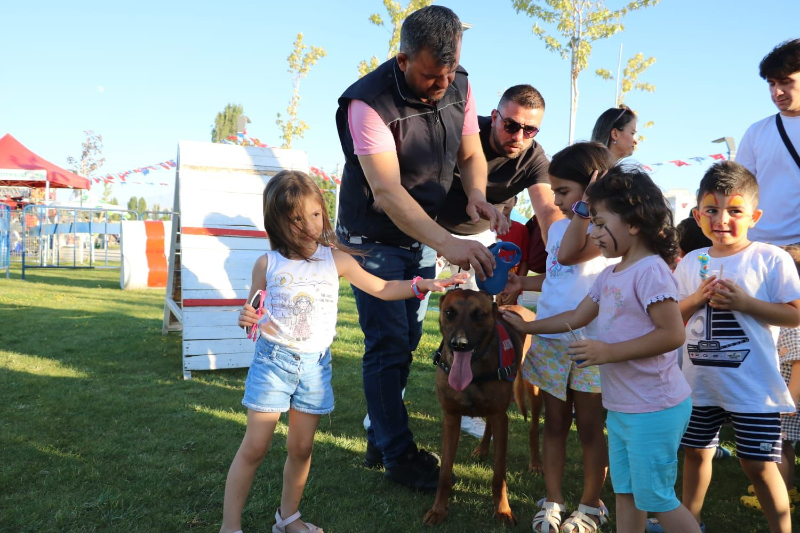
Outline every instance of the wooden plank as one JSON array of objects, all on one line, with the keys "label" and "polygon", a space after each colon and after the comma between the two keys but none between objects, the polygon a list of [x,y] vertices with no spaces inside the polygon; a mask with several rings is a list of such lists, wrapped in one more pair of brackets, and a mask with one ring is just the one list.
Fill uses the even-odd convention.
[{"label": "wooden plank", "polygon": [[236,325],[238,321],[240,306],[234,307],[205,307],[201,308],[195,307],[189,307],[184,310],[183,318],[183,322],[186,327],[208,327],[219,326]]},{"label": "wooden plank", "polygon": [[248,226],[254,229],[263,229],[263,211],[261,195],[242,192],[216,192],[212,194],[207,191],[197,191],[185,185],[181,190],[180,205],[193,206],[184,210],[181,214],[181,222],[183,226],[202,227],[213,225],[238,226]]},{"label": "wooden plank", "polygon": [[235,237],[258,238],[266,239],[268,234],[264,231],[254,230],[248,230],[232,228],[189,227],[184,226],[182,229],[182,235],[197,235],[223,237]]},{"label": "wooden plank", "polygon": [[266,184],[278,170],[264,170],[252,169],[240,170],[221,168],[210,168],[206,170],[197,170],[188,168],[182,170],[182,179],[193,189],[210,193],[223,192],[244,192],[252,194],[262,195]]},{"label": "wooden plank", "polygon": [[236,324],[238,317],[238,312],[234,318],[233,324],[212,326],[191,327],[184,325],[183,332],[183,337],[184,341],[197,340],[220,339],[236,339],[247,338],[244,330]]},{"label": "wooden plank", "polygon": [[185,308],[193,307],[197,308],[210,307],[219,307],[220,305],[233,306],[243,306],[247,299],[239,299],[235,298],[229,299],[221,299],[215,298],[213,299],[184,299],[183,304]]},{"label": "wooden plank", "polygon": [[186,357],[184,360],[184,370],[190,371],[195,370],[210,370],[230,368],[248,368],[252,362],[254,351],[236,353],[221,353],[209,355]]},{"label": "wooden plank", "polygon": [[243,336],[237,339],[213,339],[191,340],[184,340],[183,345],[183,351],[184,357],[203,355],[229,353],[242,353],[248,351],[253,352],[253,341]]},{"label": "wooden plank", "polygon": [[260,238],[246,237],[224,237],[205,235],[188,234],[182,231],[181,238],[181,245],[184,256],[189,255],[195,250],[213,250],[215,253],[224,252],[246,250],[256,250],[263,254],[265,251],[269,250],[269,241],[264,237]]},{"label": "wooden plank", "polygon": [[193,141],[179,141],[179,150],[182,166],[202,166],[245,169],[254,168],[269,170],[295,169],[308,172],[307,155],[302,151],[273,148],[243,147],[223,144]]},{"label": "wooden plank", "polygon": [[264,251],[236,251],[228,253],[209,250],[183,251],[181,259],[181,276],[183,290],[204,289],[216,287],[225,288],[249,288],[252,278],[252,271],[255,261],[262,255]]}]

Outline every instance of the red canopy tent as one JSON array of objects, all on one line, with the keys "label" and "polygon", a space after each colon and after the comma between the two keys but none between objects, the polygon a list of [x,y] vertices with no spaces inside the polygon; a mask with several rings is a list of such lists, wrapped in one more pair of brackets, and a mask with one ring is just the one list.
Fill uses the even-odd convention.
[{"label": "red canopy tent", "polygon": [[[4,186],[60,188],[90,189],[90,180],[70,172],[38,156],[29,150],[11,135],[7,134],[0,139],[0,185]],[[33,177],[26,178],[22,177],[17,179],[12,176],[4,176],[2,170],[15,170],[46,171],[46,179],[37,179]]]}]

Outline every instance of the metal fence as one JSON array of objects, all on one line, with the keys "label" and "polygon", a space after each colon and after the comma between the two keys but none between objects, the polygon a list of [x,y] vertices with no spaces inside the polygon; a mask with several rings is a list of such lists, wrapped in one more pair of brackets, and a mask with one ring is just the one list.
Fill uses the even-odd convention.
[{"label": "metal fence", "polygon": [[6,273],[6,277],[10,277],[10,231],[11,213],[9,205],[0,205],[0,271],[5,269]]},{"label": "metal fence", "polygon": [[120,209],[100,209],[58,206],[30,205],[25,207],[21,214],[21,239],[22,277],[24,281],[26,269],[47,268],[105,268],[116,269],[120,268],[120,220],[138,220],[139,216],[135,211]]}]

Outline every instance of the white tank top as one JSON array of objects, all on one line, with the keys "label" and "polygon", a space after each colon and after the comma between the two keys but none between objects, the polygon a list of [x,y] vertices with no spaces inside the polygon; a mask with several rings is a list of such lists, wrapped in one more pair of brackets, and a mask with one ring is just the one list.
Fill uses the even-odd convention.
[{"label": "white tank top", "polygon": [[339,283],[338,274],[330,248],[319,245],[311,261],[287,259],[275,250],[266,252],[268,262],[266,276],[267,295],[264,304],[264,315],[259,323],[262,335],[269,341],[301,353],[321,352],[331,345],[336,333],[337,306]]}]

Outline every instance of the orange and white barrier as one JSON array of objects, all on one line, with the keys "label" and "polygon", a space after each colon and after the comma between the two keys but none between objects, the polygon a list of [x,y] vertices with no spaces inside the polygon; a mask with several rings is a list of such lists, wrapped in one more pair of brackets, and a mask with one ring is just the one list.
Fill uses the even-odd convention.
[{"label": "orange and white barrier", "polygon": [[120,284],[122,289],[137,289],[166,288],[168,276],[168,265],[167,260],[170,251],[171,221],[121,221],[121,265]]}]

